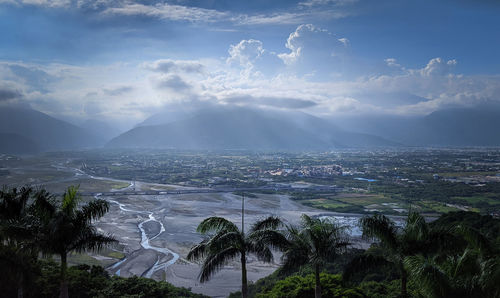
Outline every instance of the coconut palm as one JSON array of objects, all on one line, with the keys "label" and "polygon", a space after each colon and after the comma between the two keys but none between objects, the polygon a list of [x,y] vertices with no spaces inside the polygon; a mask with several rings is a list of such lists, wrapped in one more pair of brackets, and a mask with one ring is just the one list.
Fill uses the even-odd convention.
[{"label": "coconut palm", "polygon": [[255,254],[259,260],[266,262],[273,262],[272,245],[266,245],[266,241],[261,241],[264,239],[272,239],[283,236],[275,230],[281,223],[280,219],[276,217],[270,216],[253,224],[247,235],[244,231],[244,223],[243,219],[241,231],[233,222],[221,217],[211,217],[202,221],[197,228],[198,233],[210,236],[204,240],[190,250],[187,257],[190,260],[203,260],[202,267],[199,276],[200,282],[206,282],[226,264],[230,261],[239,258],[241,264],[242,282],[241,290],[243,298],[248,296],[247,273],[246,265],[248,254]]},{"label": "coconut palm", "polygon": [[78,194],[78,188],[71,186],[65,192],[60,203],[54,203],[53,209],[46,209],[47,215],[42,217],[41,229],[37,241],[42,252],[46,255],[51,255],[55,254],[59,256],[61,261],[60,265],[61,269],[60,278],[61,283],[60,292],[60,297],[64,298],[68,297],[68,287],[66,278],[67,262],[67,257],[70,252],[82,252],[88,250],[97,251],[107,245],[114,243],[116,240],[109,235],[104,235],[99,233],[91,222],[102,217],[109,209],[109,205],[105,200],[97,199],[82,205],[81,198]]},{"label": "coconut palm", "polygon": [[380,242],[376,244],[385,250],[383,256],[367,254],[354,258],[346,267],[343,276],[347,280],[356,272],[372,267],[384,265],[391,265],[395,267],[399,273],[401,280],[401,297],[408,297],[407,289],[408,273],[404,265],[404,260],[406,257],[418,254],[429,255],[433,253],[450,250],[456,241],[449,231],[438,229],[431,229],[421,215],[415,212],[410,212],[407,217],[404,227],[398,227],[392,220],[385,216],[380,214],[362,217],[359,222],[363,233],[363,237],[370,239],[375,239]]},{"label": "coconut palm", "polygon": [[43,190],[34,191],[31,187],[14,188],[8,189],[5,186],[0,192],[0,263],[4,273],[4,279],[12,280],[10,284],[16,284],[18,297],[22,297],[24,292],[25,287],[32,276],[33,268],[37,258],[37,246],[33,239],[37,232],[38,227],[35,215],[35,211],[41,200],[46,200],[50,195]]},{"label": "coconut palm", "polygon": [[276,237],[269,239],[264,238],[264,243],[272,244],[283,251],[282,259],[283,263],[282,269],[286,272],[308,264],[312,266],[315,276],[315,298],[321,297],[321,292],[320,273],[326,263],[334,261],[338,255],[342,253],[349,245],[346,227],[340,226],[333,221],[327,218],[312,218],[303,213],[300,226],[287,225],[283,233],[284,238]]},{"label": "coconut palm", "polygon": [[494,245],[485,237],[475,230],[470,228],[460,226],[455,229],[465,239],[468,244],[460,254],[450,255],[445,258],[433,257],[425,257],[421,255],[409,256],[403,261],[409,273],[411,278],[415,279],[421,286],[422,293],[428,297],[455,297],[459,298],[464,297],[489,297],[496,298],[500,297],[500,287],[497,285],[500,280],[500,259],[498,252],[495,252]]}]

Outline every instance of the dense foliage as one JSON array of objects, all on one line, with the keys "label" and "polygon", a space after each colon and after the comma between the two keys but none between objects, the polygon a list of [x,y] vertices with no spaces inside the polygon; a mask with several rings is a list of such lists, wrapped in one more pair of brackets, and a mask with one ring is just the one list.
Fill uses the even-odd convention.
[{"label": "dense foliage", "polygon": [[[106,271],[101,267],[81,265],[67,268],[67,255],[73,252],[82,252],[88,250],[97,250],[115,241],[112,237],[100,234],[91,222],[108,212],[108,203],[103,200],[95,200],[85,203],[80,201],[76,188],[70,187],[63,196],[59,199],[42,190],[35,190],[29,187],[5,189],[0,190],[0,296],[9,297],[82,297],[199,297],[186,289],[177,288],[165,282],[156,282],[150,279],[109,277]],[[51,260],[54,255],[58,255],[61,262],[57,263]],[[38,259],[42,255],[49,259]]]},{"label": "dense foliage", "polygon": [[[302,298],[315,297],[315,278],[314,274],[309,274],[305,276],[293,275],[279,281],[268,291],[262,292],[256,295],[256,297],[263,298],[286,297],[293,298]],[[366,297],[361,290],[355,287],[352,288],[342,285],[342,277],[339,275],[321,273],[320,278],[323,289],[323,297],[340,297],[351,298]]]},{"label": "dense foliage", "polygon": [[[325,281],[321,280],[324,293],[328,293],[329,297],[434,297],[500,297],[500,288],[498,284],[500,277],[500,252],[496,243],[500,224],[500,220],[470,212],[457,212],[444,215],[428,225],[419,214],[410,214],[404,227],[396,227],[390,219],[379,215],[364,218],[359,222],[366,236],[378,239],[367,251],[351,249],[340,257],[325,265],[321,276],[336,277]],[[303,297],[313,297],[312,265],[308,264],[292,272],[281,269],[249,286],[249,297],[298,297],[299,293]],[[335,275],[340,269],[345,271],[340,284],[336,282],[340,275]],[[237,292],[229,297],[239,297]],[[405,280],[400,279],[405,275]]]},{"label": "dense foliage", "polygon": [[[194,294],[188,289],[175,287],[166,282],[158,282],[151,279],[136,277],[125,278],[114,276],[109,276],[105,269],[99,266],[78,265],[69,267],[67,271],[67,276],[69,292],[70,297],[79,298],[102,297],[132,297],[137,298],[144,297],[205,297],[202,295]],[[33,271],[32,282],[28,288],[24,291],[24,297],[49,298],[59,296],[59,277],[60,273],[59,264],[51,260],[41,260],[33,263]],[[3,297],[17,297],[17,289],[10,284],[8,275],[2,274],[0,277],[0,290]]]}]

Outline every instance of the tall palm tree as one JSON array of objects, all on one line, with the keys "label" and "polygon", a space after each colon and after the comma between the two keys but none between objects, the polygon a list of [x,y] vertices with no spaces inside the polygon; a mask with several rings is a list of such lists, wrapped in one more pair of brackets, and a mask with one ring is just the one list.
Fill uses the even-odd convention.
[{"label": "tall palm tree", "polygon": [[350,243],[346,231],[346,227],[340,226],[332,220],[325,218],[312,218],[303,213],[300,226],[287,225],[282,237],[263,238],[265,244],[274,244],[274,247],[280,248],[283,252],[283,271],[289,271],[304,265],[309,264],[313,267],[315,276],[315,297],[320,298],[322,294],[320,279],[320,272],[326,263],[334,261],[336,257],[344,251]]},{"label": "tall palm tree", "polygon": [[346,267],[343,275],[345,279],[349,279],[355,272],[373,267],[389,264],[395,267],[399,273],[401,280],[401,297],[408,297],[407,287],[408,273],[404,265],[404,259],[409,256],[420,254],[429,255],[436,252],[445,251],[451,249],[456,240],[449,232],[445,230],[431,229],[421,215],[415,212],[410,212],[407,217],[404,227],[399,227],[390,219],[382,214],[378,214],[362,217],[359,222],[363,233],[363,237],[370,239],[375,239],[379,241],[377,245],[384,249],[384,256],[378,256],[367,254],[354,258]]},{"label": "tall palm tree", "polygon": [[404,261],[405,266],[410,273],[410,277],[416,280],[421,286],[421,291],[428,297],[455,297],[459,298],[464,297],[489,297],[496,298],[500,297],[500,287],[497,285],[500,280],[500,259],[498,251],[495,251],[494,245],[485,237],[475,230],[467,227],[460,226],[455,229],[466,240],[467,245],[460,254],[449,255],[445,258],[433,257],[425,257],[421,255],[411,256],[407,257]]},{"label": "tall palm tree", "polygon": [[0,191],[0,264],[3,269],[5,278],[10,279],[17,285],[17,297],[23,297],[25,287],[32,276],[33,271],[33,267],[37,259],[38,252],[36,243],[33,240],[37,232],[38,225],[36,220],[35,211],[41,200],[46,200],[50,195],[43,190],[35,191],[32,187],[13,188],[9,189],[5,187]]},{"label": "tall palm tree", "polygon": [[202,267],[199,276],[200,282],[206,282],[226,264],[230,261],[239,257],[241,265],[242,281],[241,291],[244,298],[248,297],[248,288],[246,263],[248,254],[255,254],[259,260],[266,262],[273,262],[272,246],[265,245],[265,241],[261,239],[271,239],[282,236],[275,230],[281,223],[280,219],[276,217],[270,216],[253,224],[249,232],[245,234],[243,216],[241,231],[233,222],[221,217],[211,217],[202,221],[197,228],[198,233],[210,236],[191,249],[187,257],[190,260],[199,260],[203,259]]},{"label": "tall palm tree", "polygon": [[60,297],[64,298],[68,298],[68,287],[66,278],[67,262],[67,257],[70,252],[82,252],[88,250],[96,251],[117,241],[111,236],[98,233],[91,221],[101,218],[109,209],[109,204],[104,200],[98,199],[82,204],[77,187],[72,186],[67,189],[62,198],[61,202],[56,204],[53,209],[45,209],[49,212],[42,218],[41,231],[38,240],[41,251],[46,255],[51,255],[55,254],[59,256],[61,261],[60,265],[61,269],[60,278],[61,282],[60,293]]}]

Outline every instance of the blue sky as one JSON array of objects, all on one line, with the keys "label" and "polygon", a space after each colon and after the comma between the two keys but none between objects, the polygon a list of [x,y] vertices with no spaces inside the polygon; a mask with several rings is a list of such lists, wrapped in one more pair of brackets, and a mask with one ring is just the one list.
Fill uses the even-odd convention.
[{"label": "blue sky", "polygon": [[267,108],[296,109],[323,117],[331,117],[337,114],[381,113],[406,115],[425,114],[440,109],[457,106],[471,106],[500,100],[500,2],[491,0],[468,1],[464,0],[420,1],[316,0],[289,1],[183,0],[169,1],[98,0],[0,0],[0,103],[6,105],[18,104],[26,105],[61,118],[72,119],[76,122],[88,119],[104,119],[125,125],[132,125],[159,110],[173,106],[191,108],[204,105],[237,104]]}]

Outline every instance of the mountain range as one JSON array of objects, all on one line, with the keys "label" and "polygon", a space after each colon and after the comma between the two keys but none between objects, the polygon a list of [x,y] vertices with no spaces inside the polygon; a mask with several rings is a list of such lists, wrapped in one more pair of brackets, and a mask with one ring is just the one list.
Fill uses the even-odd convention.
[{"label": "mountain range", "polygon": [[146,125],[136,127],[110,141],[106,146],[112,148],[166,148],[189,149],[239,149],[262,150],[325,150],[337,148],[362,147],[384,147],[397,145],[380,137],[365,134],[348,132],[343,130],[323,119],[299,112],[275,112],[244,108],[232,108],[205,109],[193,116],[188,116],[184,119],[157,125]]},{"label": "mountain range", "polygon": [[69,150],[76,149],[102,146],[106,141],[102,138],[97,136],[82,128],[32,109],[24,108],[0,107],[0,148],[2,153],[35,153],[43,151]]},{"label": "mountain range", "polygon": [[0,153],[30,154],[47,151],[70,150],[86,148],[162,148],[216,150],[222,149],[277,150],[329,150],[347,148],[372,148],[410,146],[426,147],[500,146],[500,108],[496,106],[484,106],[472,108],[457,108],[437,111],[425,116],[406,117],[390,116],[364,116],[324,119],[300,112],[262,110],[242,107],[228,107],[208,108],[187,112],[165,111],[151,116],[128,131],[121,134],[107,125],[106,119],[88,121],[80,127],[32,109],[8,107],[0,107]]},{"label": "mountain range", "polygon": [[488,105],[471,108],[453,108],[437,111],[424,116],[415,117],[381,116],[375,116],[351,117],[331,121],[342,128],[348,128],[354,131],[380,136],[391,141],[409,146],[463,147],[474,146],[500,146],[500,107],[497,105]]}]

